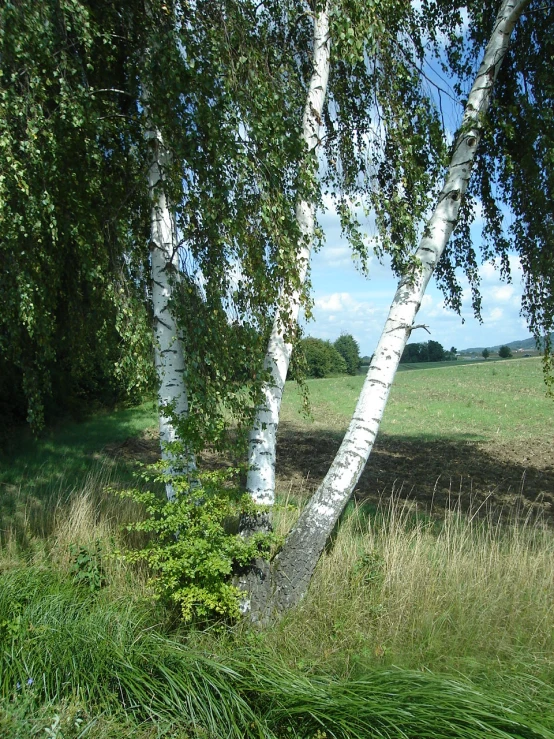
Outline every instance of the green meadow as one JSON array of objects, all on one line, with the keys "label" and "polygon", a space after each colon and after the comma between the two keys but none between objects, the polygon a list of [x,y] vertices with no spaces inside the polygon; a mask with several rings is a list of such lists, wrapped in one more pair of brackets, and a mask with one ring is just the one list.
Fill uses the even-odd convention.
[{"label": "green meadow", "polygon": [[[171,608],[153,600],[144,567],[124,562],[118,554],[129,542],[123,526],[140,514],[136,504],[123,503],[106,488],[131,483],[136,461],[155,457],[155,410],[152,403],[52,428],[38,441],[25,434],[14,437],[0,459],[0,737],[115,738],[268,737],[314,739],[337,737],[439,738],[554,737],[554,529],[548,495],[554,493],[552,478],[554,401],[546,396],[539,359],[530,358],[411,369],[397,375],[367,478],[322,558],[307,598],[278,624],[254,629],[243,623],[182,625]],[[348,423],[363,377],[341,377],[308,381],[310,416],[302,415],[302,394],[291,382],[285,392],[278,463],[281,498],[274,524],[284,535]],[[472,490],[485,498],[432,507],[421,479],[436,488],[434,465],[472,479]],[[466,475],[465,466],[488,464],[493,477],[509,467],[530,501],[541,490],[541,508],[522,505],[490,485],[487,477]],[[412,489],[412,498],[398,494],[385,473],[386,463]]]},{"label": "green meadow", "polygon": [[[528,439],[550,435],[554,418],[554,406],[546,400],[540,359],[527,358],[491,362],[467,363],[437,363],[433,365],[400,365],[411,368],[397,373],[381,427],[381,433],[387,434],[401,432],[405,436],[480,439]],[[346,428],[364,380],[363,376],[306,380],[311,404],[311,419],[306,419],[307,424],[341,431]],[[297,418],[301,405],[301,395],[295,384],[287,383],[282,419],[286,422],[301,423]]]}]

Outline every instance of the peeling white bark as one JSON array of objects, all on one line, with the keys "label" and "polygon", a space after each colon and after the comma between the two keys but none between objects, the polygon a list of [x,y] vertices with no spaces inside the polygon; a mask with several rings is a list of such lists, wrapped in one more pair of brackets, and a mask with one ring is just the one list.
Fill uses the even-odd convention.
[{"label": "peeling white bark", "polygon": [[466,191],[482,128],[483,119],[490,102],[493,85],[507,50],[513,28],[528,0],[504,0],[497,17],[492,35],[468,99],[460,131],[455,141],[449,170],[435,210],[428,223],[416,254],[421,266],[400,282],[350,424],[341,446],[329,471],[288,537],[272,568],[270,604],[272,609],[282,611],[298,602],[304,596],[320,555],[364,468],[374,443],[399,361],[410,333],[428,283],[458,220],[460,205]]},{"label": "peeling white bark", "polygon": [[[249,439],[247,490],[257,504],[272,505],[275,499],[276,434],[283,391],[292,352],[292,344],[285,339],[286,329],[296,324],[300,308],[301,294],[307,271],[314,237],[315,221],[315,207],[313,203],[301,200],[296,206],[296,218],[301,236],[297,258],[299,287],[290,296],[282,297],[275,317],[266,355],[264,367],[271,372],[272,382],[263,386],[263,400],[259,406]],[[314,48],[313,67],[303,117],[303,138],[308,152],[312,153],[318,148],[322,113],[326,94],[330,63],[329,8],[328,2],[314,19]]]},{"label": "peeling white bark", "polygon": [[[163,159],[167,156],[159,132],[153,131],[149,135],[152,145],[153,155],[148,174],[150,191],[152,195],[151,228],[151,262],[155,347],[155,363],[158,380],[158,406],[160,437],[162,458],[167,464],[167,473],[180,472],[190,473],[195,469],[194,458],[183,451],[177,453],[170,445],[180,440],[173,419],[188,416],[188,399],[185,378],[185,365],[183,348],[177,324],[170,308],[174,285],[178,279],[179,271],[176,229],[174,218],[167,203],[166,196],[160,185],[163,179]],[[174,487],[168,483],[165,488],[168,499],[174,499]]]}]

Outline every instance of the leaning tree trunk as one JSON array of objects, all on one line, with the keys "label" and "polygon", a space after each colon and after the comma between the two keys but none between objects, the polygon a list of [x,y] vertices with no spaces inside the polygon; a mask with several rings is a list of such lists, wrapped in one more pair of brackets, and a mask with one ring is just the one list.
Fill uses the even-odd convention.
[{"label": "leaning tree trunk", "polygon": [[[282,396],[292,351],[292,344],[286,337],[296,325],[301,301],[301,293],[308,267],[315,229],[315,204],[302,199],[296,206],[296,218],[301,237],[298,256],[298,287],[290,296],[282,297],[275,316],[264,365],[270,373],[272,380],[263,386],[263,400],[258,408],[249,440],[247,490],[257,504],[273,505],[275,497],[275,477],[276,437]],[[314,23],[313,69],[304,111],[302,137],[307,149],[307,158],[313,157],[318,147],[322,112],[326,94],[330,63],[329,2],[317,13]]]},{"label": "leaning tree trunk", "polygon": [[[176,419],[186,417],[188,413],[188,399],[186,386],[184,353],[178,327],[171,309],[174,288],[179,274],[178,251],[175,220],[168,206],[163,187],[163,162],[167,155],[159,131],[152,131],[149,136],[153,153],[148,175],[152,200],[151,223],[151,260],[155,350],[155,364],[158,381],[158,411],[162,460],[167,463],[166,472],[172,474],[177,471],[189,473],[195,469],[194,458],[183,449],[178,447],[179,438],[176,426]],[[166,483],[166,493],[169,500],[174,498],[173,485]]]},{"label": "leaning tree trunk", "polygon": [[350,424],[340,448],[324,480],[304,510],[272,565],[264,592],[251,605],[253,619],[266,618],[270,612],[279,613],[294,605],[305,595],[319,557],[363,470],[375,440],[396,370],[428,283],[458,220],[461,201],[466,191],[482,130],[484,117],[490,102],[493,85],[507,50],[513,27],[529,0],[504,0],[495,22],[493,32],[467,102],[461,127],[453,146],[453,153],[446,179],[435,210],[427,224],[416,255],[420,266],[401,279]]}]

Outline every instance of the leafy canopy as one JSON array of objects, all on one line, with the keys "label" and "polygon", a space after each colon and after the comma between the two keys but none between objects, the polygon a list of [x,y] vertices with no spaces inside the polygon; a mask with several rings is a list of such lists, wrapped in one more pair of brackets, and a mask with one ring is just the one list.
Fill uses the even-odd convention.
[{"label": "leafy canopy", "polygon": [[[135,397],[153,384],[149,265],[150,195],[146,179],[151,156],[147,134],[153,126],[160,131],[170,154],[164,170],[164,186],[175,209],[185,281],[179,296],[193,405],[221,422],[225,400],[232,404],[238,386],[229,379],[246,374],[255,379],[261,364],[259,343],[279,291],[297,280],[293,257],[298,235],[294,217],[295,198],[303,186],[297,170],[303,153],[298,128],[304,86],[294,58],[282,52],[286,27],[275,4],[260,12],[249,2],[179,4],[152,1],[148,5],[130,0],[115,6],[110,2],[25,0],[3,4],[0,14],[0,216],[3,236],[0,248],[0,288],[5,302],[0,321],[0,363],[9,373],[2,390],[6,413],[19,416],[26,405],[29,423],[39,429],[50,406],[68,407],[87,398],[106,401]],[[229,370],[204,375],[202,368],[209,365]],[[249,351],[235,352],[237,332]],[[147,89],[149,118],[142,99]],[[239,329],[231,320],[240,315]]]},{"label": "leafy canopy", "polygon": [[[24,414],[36,429],[53,409],[134,399],[153,384],[149,294],[149,227],[151,202],[146,177],[151,154],[145,133],[155,126],[169,151],[162,184],[175,208],[183,276],[176,307],[183,330],[192,413],[184,431],[199,444],[223,438],[230,414],[246,426],[263,377],[262,354],[278,296],[299,287],[296,258],[299,237],[294,208],[299,196],[321,205],[326,194],[333,200],[362,269],[368,270],[373,246],[402,275],[411,264],[420,221],[430,203],[444,166],[445,148],[441,119],[422,70],[433,49],[445,70],[456,77],[456,93],[463,98],[491,29],[498,2],[422,0],[419,9],[400,0],[379,3],[339,0],[331,3],[332,64],[319,153],[307,152],[301,140],[301,119],[310,72],[314,6],[285,0],[182,3],[128,0],[115,5],[107,0],[19,0],[0,7],[0,289],[4,302],[0,320],[0,412],[17,420]],[[538,0],[531,0],[515,30],[514,40],[500,74],[461,223],[436,273],[450,305],[459,311],[462,294],[460,269],[469,279],[476,313],[480,314],[479,260],[495,259],[507,280],[517,262],[523,267],[525,286],[523,312],[535,336],[546,335],[546,370],[554,321],[553,202],[553,7]],[[485,222],[480,250],[470,240],[470,226],[480,202]],[[374,211],[379,240],[362,237],[361,213]],[[146,120],[143,97],[147,88],[150,118]],[[516,217],[505,224],[508,208]]]}]

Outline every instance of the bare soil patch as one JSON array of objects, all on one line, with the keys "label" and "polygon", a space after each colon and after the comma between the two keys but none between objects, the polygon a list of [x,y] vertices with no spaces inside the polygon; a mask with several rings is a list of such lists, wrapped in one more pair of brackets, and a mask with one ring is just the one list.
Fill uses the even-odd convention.
[{"label": "bare soil patch", "polygon": [[160,449],[159,434],[156,428],[152,427],[144,430],[139,436],[127,438],[123,442],[106,445],[101,451],[111,457],[125,460],[126,461],[137,461],[147,465],[156,462],[160,457]]},{"label": "bare soil patch", "polygon": [[[381,434],[378,438],[365,470],[355,490],[356,499],[376,502],[394,496],[410,500],[420,508],[445,507],[459,500],[464,509],[473,508],[486,500],[488,507],[503,509],[508,513],[518,510],[525,514],[532,508],[554,518],[554,440],[537,439],[504,443],[450,440],[430,440]],[[288,486],[292,493],[302,489],[309,493],[321,482],[341,442],[341,436],[330,433],[300,431],[291,427],[283,427],[279,434],[277,469],[281,488]]]}]

